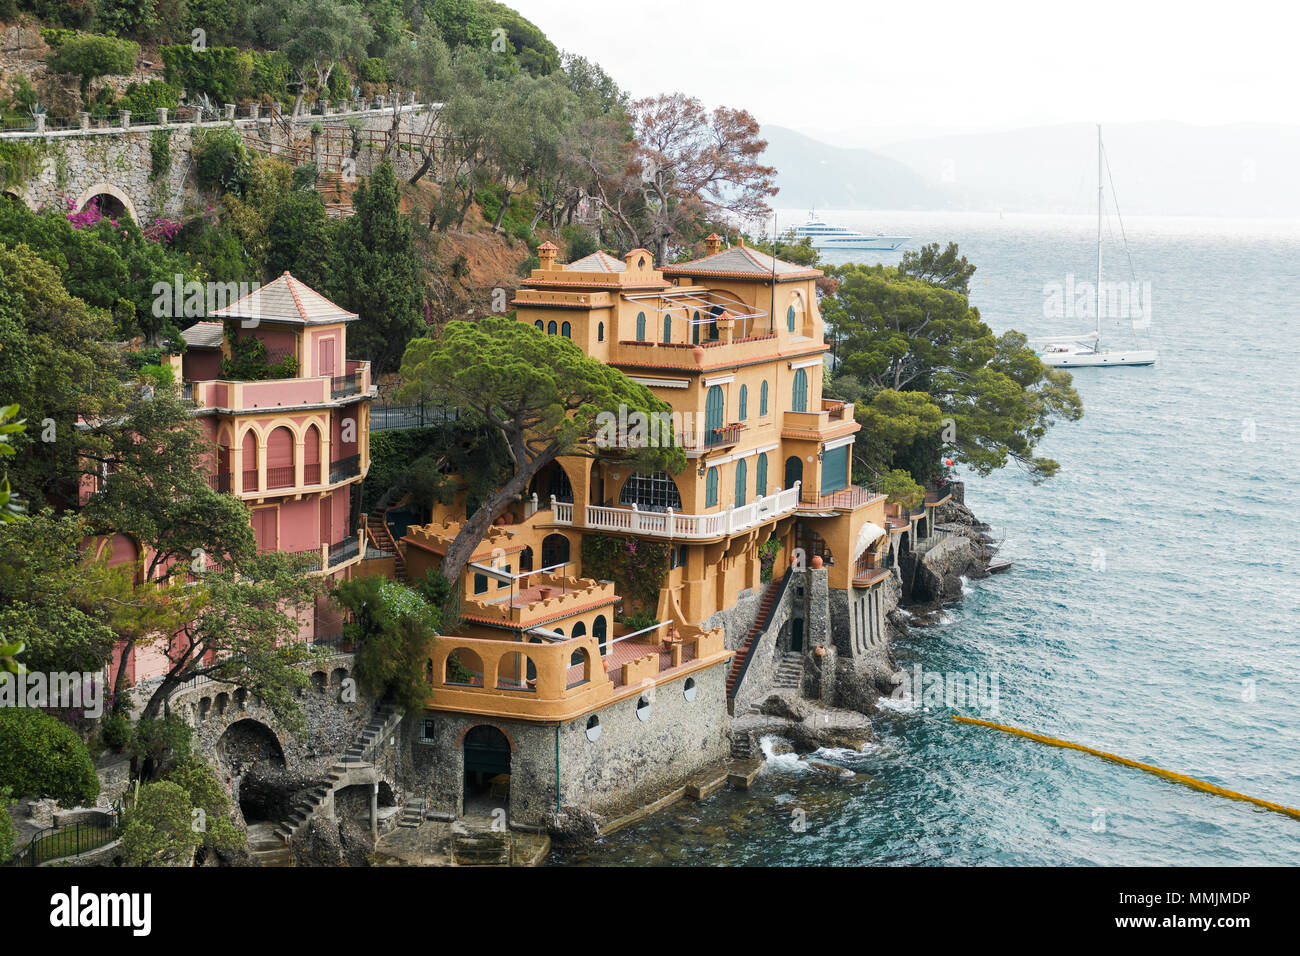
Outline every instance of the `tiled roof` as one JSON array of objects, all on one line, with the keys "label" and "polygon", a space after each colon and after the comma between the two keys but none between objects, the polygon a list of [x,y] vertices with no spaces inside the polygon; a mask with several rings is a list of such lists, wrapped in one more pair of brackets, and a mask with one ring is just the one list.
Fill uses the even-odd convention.
[{"label": "tiled roof", "polygon": [[815,278],[823,275],[822,270],[796,265],[773,257],[746,246],[734,246],[728,249],[688,262],[665,266],[661,271],[667,275],[681,275],[698,276],[719,275],[761,278],[773,276],[774,268],[777,278]]},{"label": "tiled roof", "polygon": [[246,319],[306,325],[312,325],[351,321],[357,318],[356,314],[343,309],[286,272],[284,274],[228,307],[214,311],[211,315],[223,318]]},{"label": "tiled roof", "polygon": [[218,348],[222,346],[223,340],[223,324],[219,322],[211,322],[201,321],[181,332],[181,337],[190,347],[203,348]]},{"label": "tiled roof", "polygon": [[602,251],[597,251],[565,266],[565,271],[574,272],[594,272],[617,273],[626,271],[627,266],[625,262]]}]

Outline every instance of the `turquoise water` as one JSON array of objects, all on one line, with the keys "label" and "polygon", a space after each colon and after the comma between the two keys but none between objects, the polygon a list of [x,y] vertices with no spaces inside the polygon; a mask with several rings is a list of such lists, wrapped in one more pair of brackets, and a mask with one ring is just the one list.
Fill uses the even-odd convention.
[{"label": "turquoise water", "polygon": [[[1295,223],[1137,219],[1126,223],[1139,279],[1151,280],[1155,302],[1150,337],[1161,357],[1154,368],[1079,370],[1074,379],[1086,405],[1083,421],[1054,428],[1040,450],[1063,464],[1058,477],[1036,488],[1014,469],[968,483],[967,503],[1005,539],[1004,554],[1017,562],[1010,573],[969,583],[969,593],[940,626],[918,630],[896,650],[901,665],[935,671],[997,672],[1000,722],[1076,741],[1285,805],[1300,806],[1300,632],[1298,615],[1300,435],[1295,405],[1300,394],[1299,229]],[[690,864],[845,864],[1280,865],[1300,863],[1300,820],[1198,792],[1108,762],[954,722],[941,710],[883,710],[873,716],[880,742],[864,753],[826,755],[859,773],[850,783],[833,783],[788,755],[771,759],[750,793],[722,792],[704,804],[682,804],[581,853],[555,854],[555,863]],[[922,241],[953,239],[978,267],[971,297],[995,332],[1014,327],[1031,335],[1074,331],[1079,322],[1043,319],[1043,286],[1093,269],[1095,222],[1088,218],[857,213],[826,217],[870,232],[902,230]]]}]

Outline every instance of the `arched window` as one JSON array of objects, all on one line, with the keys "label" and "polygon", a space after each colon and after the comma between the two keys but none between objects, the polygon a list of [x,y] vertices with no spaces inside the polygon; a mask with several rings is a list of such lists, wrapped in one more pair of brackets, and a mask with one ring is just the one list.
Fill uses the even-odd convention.
[{"label": "arched window", "polygon": [[542,568],[550,568],[556,565],[567,563],[570,557],[570,545],[568,540],[563,534],[550,534],[543,539],[542,546]]},{"label": "arched window", "polygon": [[535,321],[535,328],[540,331],[545,331],[544,322],[540,319]]},{"label": "arched window", "polygon": [[666,313],[663,318],[663,335],[662,340],[665,344],[671,341],[671,337],[672,319],[671,314]]},{"label": "arched window", "polygon": [[808,383],[806,370],[801,368],[795,371],[793,383],[792,406],[792,412],[807,412],[808,388]]},{"label": "arched window", "polygon": [[572,627],[571,637],[576,638],[584,636],[587,634],[587,628],[585,622],[579,621]]},{"label": "arched window", "polygon": [[722,387],[718,385],[710,386],[706,398],[705,427],[704,441],[706,445],[716,442],[719,438],[717,431],[722,428],[724,421],[725,402]]},{"label": "arched window", "polygon": [[768,416],[768,394],[769,388],[767,380],[764,380],[761,385],[760,394],[760,403],[759,414],[760,418]]},{"label": "arched window", "polygon": [[290,487],[295,484],[295,467],[294,463],[295,443],[294,435],[287,427],[279,426],[272,430],[267,441],[267,488],[277,488]]},{"label": "arched window", "polygon": [[755,490],[756,497],[764,497],[767,493],[767,485],[768,457],[766,453],[757,455]]},{"label": "arched window", "polygon": [[706,481],[706,496],[705,507],[715,507],[718,502],[718,475],[716,467],[710,467],[707,472]]},{"label": "arched window", "polygon": [[699,344],[700,340],[700,331],[701,317],[699,311],[695,311],[693,315],[692,326],[692,344]]},{"label": "arched window", "polygon": [[636,340],[640,342],[646,341],[646,317],[644,312],[639,312],[636,321]]},{"label": "arched window", "polygon": [[747,465],[746,460],[742,459],[737,462],[735,477],[735,506],[740,507],[744,505],[746,500],[747,472]]},{"label": "arched window", "polygon": [[721,306],[713,306],[710,311],[713,320],[709,324],[708,338],[716,341],[719,337],[719,329],[717,317],[725,311]]},{"label": "arched window", "polygon": [[570,322],[566,321],[562,324],[561,331],[561,335],[566,338],[571,338],[571,326]]},{"label": "arched window", "polygon": [[547,330],[547,334],[552,335],[557,334],[557,323],[553,320],[548,323]]},{"label": "arched window", "polygon": [[605,616],[601,615],[596,618],[593,624],[592,634],[600,646],[600,652],[603,657],[607,652],[606,640],[607,634],[607,621]]},{"label": "arched window", "polygon": [[747,385],[742,384],[740,388],[739,394],[738,421],[745,421],[747,418],[747,412],[748,390]]},{"label": "arched window", "polygon": [[787,311],[787,324],[788,330],[791,334],[795,331],[796,313],[792,304]]},{"label": "arched window", "polygon": [[597,342],[604,342],[604,325],[601,321],[598,325],[598,331]]},{"label": "arched window", "polygon": [[636,504],[640,510],[663,512],[670,508],[677,512],[682,511],[682,503],[678,489],[672,477],[665,472],[643,473],[638,472],[629,477],[620,492],[619,503],[625,505]]}]

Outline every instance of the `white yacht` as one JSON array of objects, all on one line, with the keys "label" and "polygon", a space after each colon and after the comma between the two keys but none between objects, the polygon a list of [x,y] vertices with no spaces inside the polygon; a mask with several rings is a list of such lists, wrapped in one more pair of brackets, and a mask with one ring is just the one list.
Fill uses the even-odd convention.
[{"label": "white yacht", "polygon": [[[1147,366],[1155,364],[1158,351],[1148,348],[1103,349],[1101,341],[1103,302],[1108,300],[1102,280],[1102,229],[1104,209],[1103,163],[1104,157],[1100,126],[1098,126],[1098,214],[1096,280],[1094,295],[1096,323],[1095,331],[1082,335],[1053,340],[1038,351],[1039,357],[1047,365],[1059,368],[1117,366]],[[1145,308],[1150,310],[1149,296]]]},{"label": "white yacht", "polygon": [[815,218],[815,214],[810,214],[808,222],[794,228],[794,237],[797,242],[808,236],[814,248],[829,250],[860,251],[891,251],[896,250],[911,237],[886,236],[882,234],[872,236],[841,226],[834,226]]}]

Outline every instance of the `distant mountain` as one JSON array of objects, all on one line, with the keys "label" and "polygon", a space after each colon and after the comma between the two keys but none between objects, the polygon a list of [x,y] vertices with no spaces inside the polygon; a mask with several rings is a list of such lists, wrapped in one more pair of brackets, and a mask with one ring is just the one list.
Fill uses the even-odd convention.
[{"label": "distant mountain", "polygon": [[781,190],[773,203],[784,208],[853,208],[886,209],[943,208],[941,191],[927,185],[921,175],[899,160],[867,150],[834,147],[792,130],[775,126],[763,126],[761,135],[769,142],[762,161],[778,169],[776,183]]},{"label": "distant mountain", "polygon": [[[1095,208],[1096,187],[1095,126],[1081,123],[1026,128],[1002,132],[955,134],[902,141],[870,151],[829,146],[796,132],[775,127],[763,128],[769,140],[768,161],[779,168],[779,205],[835,208],[1004,209],[1008,211],[1083,213]],[[1169,122],[1103,125],[1115,191],[1124,214],[1230,217],[1300,217],[1300,126],[1276,124],[1242,124],[1208,127]]]},{"label": "distant mountain", "polygon": [[[1300,126],[1257,124],[1203,127],[1171,122],[1102,125],[1115,189],[1123,212],[1137,214],[1240,217],[1300,217]],[[879,150],[920,173],[929,185],[944,188],[962,207],[1041,212],[1082,212],[1094,207],[1096,191],[1096,128],[1090,124],[1062,124],[996,133],[951,135],[897,143]]]}]

